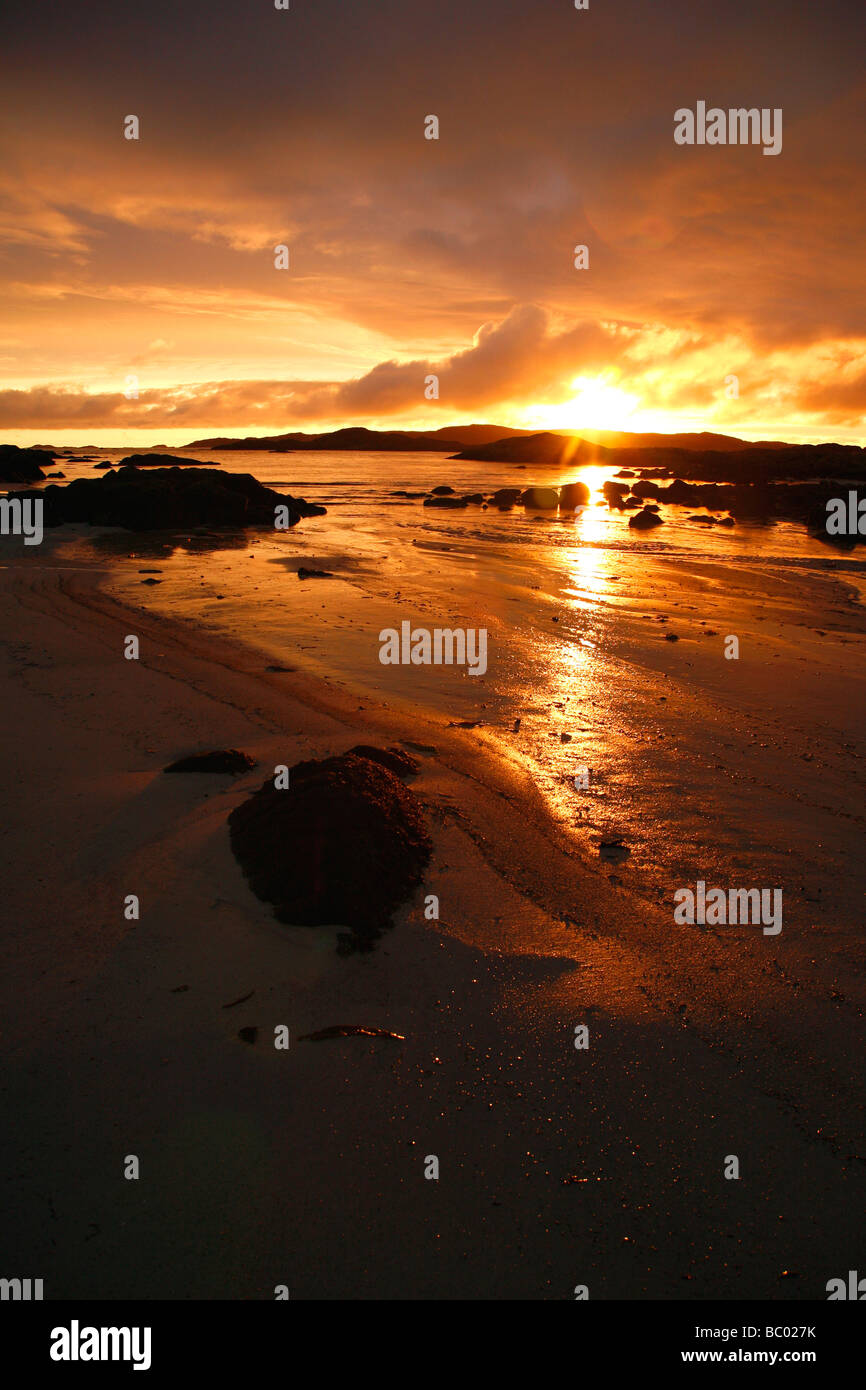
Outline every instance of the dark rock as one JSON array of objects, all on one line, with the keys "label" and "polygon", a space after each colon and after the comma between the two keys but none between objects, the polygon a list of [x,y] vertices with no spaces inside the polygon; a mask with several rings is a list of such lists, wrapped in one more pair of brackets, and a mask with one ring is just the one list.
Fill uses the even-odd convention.
[{"label": "dark rock", "polygon": [[45,475],[49,478],[65,478],[66,475],[61,471],[58,471]]},{"label": "dark rock", "polygon": [[603,484],[602,491],[608,503],[611,508],[623,509],[624,504],[623,500],[629,489],[628,484],[617,483],[609,480]]},{"label": "dark rock", "polygon": [[554,510],[559,506],[559,495],[556,489],[543,487],[530,487],[521,494],[520,499],[524,506],[531,509]]},{"label": "dark rock", "polygon": [[509,507],[515,504],[521,495],[521,488],[501,488],[492,494],[490,502],[499,507]]},{"label": "dark rock", "polygon": [[391,770],[369,757],[348,753],[341,756],[299,763],[290,770],[289,788],[276,790],[272,778],[229,815],[231,847],[255,895],[273,904],[277,920],[296,925],[347,925],[352,946],[367,949],[388,924],[394,911],[420,885],[432,848],[419,800]]},{"label": "dark rock", "polygon": [[23,448],[9,444],[0,446],[0,480],[9,483],[25,483],[38,481],[46,478],[42,465],[49,465],[53,460],[52,455],[42,450]]},{"label": "dark rock", "polygon": [[401,778],[417,774],[419,767],[417,760],[407,753],[393,746],[386,749],[381,749],[367,745],[356,745],[347,751],[354,756],[367,758],[378,763]]},{"label": "dark rock", "polygon": [[323,507],[268,489],[250,475],[222,473],[209,469],[162,468],[143,471],[130,466],[107,472],[99,479],[75,479],[62,489],[51,483],[39,494],[45,502],[45,526],[82,522],[95,525],[118,526],[134,531],[200,527],[217,528],[274,527],[276,506],[286,506],[290,526],[302,518],[326,514]]},{"label": "dark rock", "polygon": [[573,482],[562,486],[559,491],[559,504],[561,510],[572,510],[579,506],[584,506],[588,504],[591,496],[589,487],[584,482]]},{"label": "dark rock", "polygon": [[468,505],[466,499],[461,497],[439,495],[437,496],[430,496],[426,498],[423,504],[426,507],[435,507],[449,509],[463,509]]},{"label": "dark rock", "polygon": [[642,480],[634,484],[631,490],[633,496],[643,499],[649,497],[657,497],[659,494],[659,485],[646,480]]},{"label": "dark rock", "polygon": [[239,750],[228,749],[204,752],[191,755],[176,761],[164,768],[164,773],[215,773],[236,775],[248,770],[256,765],[255,760]]},{"label": "dark rock", "polygon": [[657,491],[656,496],[662,497],[665,502],[676,504],[686,504],[690,499],[691,490],[690,485],[686,483],[680,478],[676,478],[666,489]]},{"label": "dark rock", "polygon": [[634,529],[649,529],[663,524],[661,517],[646,508],[630,517],[629,522],[629,528]]},{"label": "dark rock", "polygon": [[156,585],[161,583],[162,581],[158,579],[151,578],[147,578],[140,581],[143,585]]},{"label": "dark rock", "polygon": [[431,489],[432,496],[444,496],[453,495],[455,491],[452,487],[445,485],[440,485]]},{"label": "dark rock", "polygon": [[462,499],[465,503],[473,505],[481,505],[484,501],[483,494],[479,493],[464,495]]},{"label": "dark rock", "polygon": [[297,571],[297,575],[299,579],[313,579],[330,577],[334,577],[333,572],[309,568],[300,565]]},{"label": "dark rock", "polygon": [[194,467],[210,469],[221,466],[218,461],[204,461],[166,454],[153,453],[127,455],[117,466],[111,463],[98,465],[99,467],[128,466],[149,468],[150,467]]}]

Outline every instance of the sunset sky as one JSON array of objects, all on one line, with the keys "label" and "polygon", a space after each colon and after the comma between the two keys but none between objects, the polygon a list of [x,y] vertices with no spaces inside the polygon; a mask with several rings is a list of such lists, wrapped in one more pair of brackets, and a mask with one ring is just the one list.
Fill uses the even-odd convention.
[{"label": "sunset sky", "polygon": [[[863,288],[866,5],[857,0],[594,0],[581,12],[568,0],[298,0],[282,12],[269,0],[79,0],[14,8],[2,22],[5,110],[0,167],[0,272],[5,310],[0,331],[0,429],[7,442],[183,443],[203,434],[242,434],[346,425],[425,428],[470,419],[541,428],[718,429],[751,437],[866,442],[866,317]],[[766,158],[759,146],[676,146],[673,113],[702,99],[711,106],[783,108],[783,152]],[[573,269],[574,245],[589,246],[590,269]],[[140,117],[140,140],[123,138],[126,115]],[[290,269],[274,269],[274,246],[289,246]],[[439,376],[440,400],[425,400],[424,377]],[[424,139],[425,116],[439,116],[440,140]],[[125,398],[129,376],[138,378],[138,399]],[[725,393],[729,375],[738,377],[739,398]]]}]

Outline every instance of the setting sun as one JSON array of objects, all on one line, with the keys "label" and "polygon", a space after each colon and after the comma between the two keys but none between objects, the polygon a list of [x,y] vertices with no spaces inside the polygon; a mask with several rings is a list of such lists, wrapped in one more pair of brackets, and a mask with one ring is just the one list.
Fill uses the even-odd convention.
[{"label": "setting sun", "polygon": [[529,407],[526,412],[527,424],[544,429],[623,429],[628,427],[641,399],[613,384],[607,374],[596,378],[581,376],[574,378],[571,385],[576,394],[569,400],[560,405]]}]

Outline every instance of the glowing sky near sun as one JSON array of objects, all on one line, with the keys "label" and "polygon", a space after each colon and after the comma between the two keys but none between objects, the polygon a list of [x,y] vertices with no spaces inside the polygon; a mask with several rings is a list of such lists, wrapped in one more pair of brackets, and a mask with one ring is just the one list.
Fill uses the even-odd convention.
[{"label": "glowing sky near sun", "polygon": [[[714,429],[759,438],[866,440],[866,315],[864,301],[864,7],[841,1],[725,7],[670,0],[660,8],[628,0],[579,12],[565,3],[528,6],[515,0],[296,4],[288,10],[196,0],[125,7],[84,0],[43,13],[20,5],[4,22],[6,121],[0,151],[0,431],[13,442],[181,443],[202,435],[331,428],[349,423],[424,429],[474,419],[532,428]],[[752,147],[678,147],[673,141],[673,111],[697,102],[784,109],[784,151],[771,160]],[[139,114],[140,140],[123,140],[124,116]],[[274,269],[275,245],[290,247],[290,269]],[[425,116],[439,115],[439,140],[424,140]],[[574,269],[574,245],[589,246],[589,269]],[[429,374],[439,377],[439,400],[423,395]]]}]

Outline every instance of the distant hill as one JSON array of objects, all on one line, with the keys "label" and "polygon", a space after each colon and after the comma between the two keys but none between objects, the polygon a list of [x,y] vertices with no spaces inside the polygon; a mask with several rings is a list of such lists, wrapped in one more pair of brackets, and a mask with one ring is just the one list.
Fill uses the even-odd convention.
[{"label": "distant hill", "polygon": [[[359,426],[318,433],[296,431],[270,436],[249,436],[241,439],[218,437],[196,440],[184,447],[201,449],[290,451],[295,450],[419,450],[440,452],[449,447],[466,451],[483,448],[512,439],[539,439],[543,436],[536,430],[521,429],[486,423],[472,423],[445,426],[429,431],[378,431]],[[578,439],[610,448],[681,448],[705,451],[723,451],[744,450],[755,446],[734,436],[708,432],[675,434],[635,433],[599,430],[542,432],[550,438]],[[764,448],[781,448],[786,446],[775,441],[760,444]]]},{"label": "distant hill", "polygon": [[266,450],[274,452],[307,451],[381,451],[398,452],[407,451],[448,453],[459,449],[464,442],[460,437],[443,433],[428,434],[410,431],[373,431],[363,427],[350,427],[317,435],[297,433],[266,437],[248,437],[242,440],[221,438],[196,441],[184,447],[229,450]]},{"label": "distant hill", "polygon": [[833,444],[799,445],[775,443],[752,444],[734,439],[733,447],[679,448],[679,440],[702,436],[660,436],[667,442],[661,447],[648,446],[611,448],[582,438],[545,432],[527,437],[505,438],[488,445],[471,447],[453,456],[458,459],[528,465],[565,467],[596,463],[637,472],[699,481],[752,482],[791,479],[863,477],[866,472],[866,451],[856,446]]},{"label": "distant hill", "polygon": [[458,439],[464,448],[473,445],[482,445],[494,442],[502,438],[520,436],[530,436],[537,431],[526,429],[519,429],[489,424],[470,424],[466,425],[446,426],[431,432],[434,436]]},{"label": "distant hill", "polygon": [[583,439],[614,449],[629,448],[639,449],[667,447],[700,451],[716,451],[729,452],[754,448],[784,448],[789,446],[777,441],[762,441],[758,444],[743,440],[735,436],[709,432],[666,434],[656,433],[634,433],[599,430],[558,431],[566,435],[577,434]]}]

